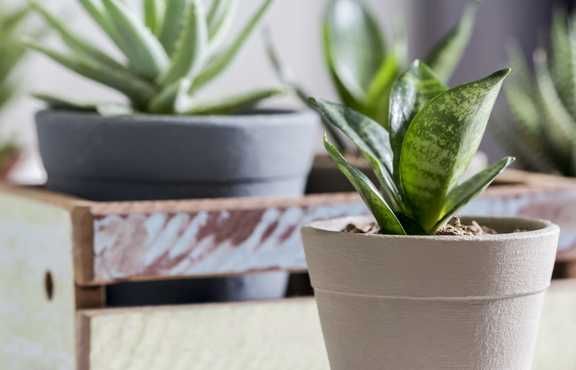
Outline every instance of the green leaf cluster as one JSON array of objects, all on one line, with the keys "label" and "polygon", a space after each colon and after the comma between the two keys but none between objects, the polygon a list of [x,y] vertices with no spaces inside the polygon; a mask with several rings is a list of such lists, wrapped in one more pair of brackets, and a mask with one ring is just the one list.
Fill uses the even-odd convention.
[{"label": "green leaf cluster", "polygon": [[514,118],[512,125],[505,126],[499,136],[503,145],[515,153],[528,169],[545,172],[558,173],[567,176],[576,176],[576,17],[568,17],[563,11],[557,10],[554,16],[550,32],[550,51],[540,48],[533,55],[534,70],[530,68],[526,60],[518,48],[511,48],[509,54],[511,64],[515,70],[510,82],[505,89],[508,105]]},{"label": "green leaf cluster", "polygon": [[[228,68],[257,27],[272,4],[272,0],[263,0],[256,10],[240,30],[232,33],[231,28],[240,0],[212,0],[208,5],[202,0],[141,0],[142,11],[130,8],[123,0],[78,0],[85,10],[120,53],[121,58],[104,52],[90,40],[84,38],[68,27],[68,22],[52,14],[38,1],[32,3],[32,7],[58,35],[68,49],[63,52],[29,40],[27,46],[45,55],[77,74],[116,90],[128,98],[130,106],[125,109],[112,108],[113,112],[134,110],[142,113],[183,115],[224,114],[233,113],[253,106],[265,99],[283,92],[282,88],[266,88],[212,101],[206,101],[198,98],[198,92],[220,75]],[[43,94],[39,96],[56,108],[87,110],[112,111],[105,105],[94,106],[76,103]]]},{"label": "green leaf cluster", "polygon": [[464,181],[464,174],[478,149],[503,81],[509,73],[509,69],[499,71],[483,79],[450,89],[444,83],[426,64],[417,61],[392,85],[389,103],[390,111],[386,126],[347,106],[311,99],[310,103],[321,115],[325,123],[343,133],[356,147],[369,164],[379,182],[375,185],[364,173],[349,163],[343,154],[326,135],[324,143],[329,154],[360,195],[374,216],[383,234],[402,235],[406,234],[426,235],[435,233],[453,217],[456,212],[487,187],[514,159],[508,157]]},{"label": "green leaf cluster", "polygon": [[[394,82],[407,68],[403,50],[407,49],[405,42],[388,42],[375,16],[363,0],[330,0],[324,22],[324,47],[326,63],[341,102],[385,125],[388,118],[388,104]],[[462,56],[472,34],[477,3],[473,3],[468,7],[459,21],[432,49],[424,60],[436,73],[442,81],[446,82],[450,79]]]}]

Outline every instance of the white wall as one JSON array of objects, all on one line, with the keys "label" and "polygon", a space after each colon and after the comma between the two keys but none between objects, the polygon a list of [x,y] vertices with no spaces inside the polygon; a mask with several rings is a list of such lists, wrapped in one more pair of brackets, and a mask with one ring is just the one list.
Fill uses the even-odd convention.
[{"label": "white wall", "polygon": [[[321,40],[321,21],[325,0],[277,0],[265,22],[270,25],[273,37],[281,55],[310,93],[327,98],[335,97],[323,64]],[[71,97],[80,100],[113,100],[118,98],[115,94],[67,71],[41,56],[32,55],[20,77],[29,91],[44,92]],[[254,87],[271,85],[277,82],[266,60],[260,36],[255,35],[232,68],[206,92],[211,96],[216,97]],[[23,96],[1,117],[8,130],[17,134],[21,141],[25,143],[28,149],[28,159],[15,178],[24,181],[37,181],[44,178],[35,149],[35,139],[33,127],[33,113],[42,106],[30,98]],[[50,3],[69,19],[71,25],[81,33],[97,40],[106,49],[112,49],[79,8],[75,0],[54,0]],[[371,0],[373,7],[388,24],[404,24],[402,0]],[[241,0],[239,23],[254,10],[260,0]],[[277,104],[294,104],[293,101],[283,99]],[[56,45],[60,45],[51,38],[47,42]]]}]

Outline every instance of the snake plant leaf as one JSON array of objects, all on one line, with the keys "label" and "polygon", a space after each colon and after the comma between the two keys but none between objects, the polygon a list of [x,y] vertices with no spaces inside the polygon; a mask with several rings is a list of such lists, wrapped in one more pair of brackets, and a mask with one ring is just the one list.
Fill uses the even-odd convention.
[{"label": "snake plant leaf", "polygon": [[27,41],[26,43],[29,48],[37,51],[52,59],[78,74],[89,78],[102,84],[120,91],[137,102],[144,103],[154,94],[155,88],[146,81],[136,77],[134,75],[118,70],[114,70],[105,65],[99,64],[95,61],[75,55],[67,55],[39,44],[33,41]]},{"label": "snake plant leaf", "polygon": [[207,20],[210,44],[213,51],[220,47],[222,41],[228,32],[237,9],[238,4],[238,0],[213,0],[209,11]]},{"label": "snake plant leaf", "polygon": [[366,102],[366,108],[372,118],[381,124],[387,127],[387,122],[389,111],[389,103],[390,95],[394,82],[398,76],[401,67],[398,59],[396,55],[392,53],[386,54],[386,56],[379,70],[371,83],[367,93]]},{"label": "snake plant leaf", "polygon": [[378,72],[385,57],[385,46],[381,31],[376,19],[362,0],[330,0],[326,16],[324,33],[326,58],[328,62],[345,91],[357,101],[363,101],[374,78]]},{"label": "snake plant leaf", "polygon": [[163,8],[164,2],[157,0],[144,0],[143,7],[145,23],[148,28],[153,34],[157,35],[161,32],[164,10]]},{"label": "snake plant leaf", "polygon": [[468,167],[479,146],[489,118],[504,79],[510,73],[510,69],[503,69],[481,80],[457,87],[441,94],[427,103],[416,115],[405,134],[402,147],[399,168],[400,181],[409,206],[415,210],[415,217],[426,232],[432,232],[442,216],[444,201]]},{"label": "snake plant leaf", "polygon": [[428,102],[440,94],[445,92],[449,89],[443,82],[439,80],[431,69],[420,61],[416,60],[407,71],[395,82],[390,99],[390,108],[389,125],[388,129],[390,136],[391,147],[394,154],[394,174],[400,173],[398,167],[405,134],[411,122],[420,109]]},{"label": "snake plant leaf", "polygon": [[239,32],[235,39],[222,51],[209,61],[208,65],[199,75],[192,84],[190,92],[191,94],[203,86],[210,82],[228,67],[259,24],[271,5],[273,0],[264,0],[253,15]]},{"label": "snake plant leaf", "polygon": [[547,119],[548,123],[545,127],[547,136],[553,143],[559,154],[564,158],[571,158],[572,147],[572,143],[576,136],[576,124],[562,103],[550,74],[545,53],[541,50],[535,51],[534,60],[536,71],[536,79],[540,94],[541,105],[544,115]]},{"label": "snake plant leaf", "polygon": [[192,99],[188,104],[189,108],[180,107],[179,109],[184,109],[178,113],[185,115],[217,115],[229,114],[235,112],[244,111],[253,107],[262,101],[285,93],[285,89],[279,88],[269,88],[265,89],[260,89],[233,96],[222,98],[212,102],[208,101],[204,102]]},{"label": "snake plant leaf", "polygon": [[125,53],[131,65],[138,74],[148,78],[156,78],[166,69],[169,63],[168,56],[160,43],[153,34],[123,3],[118,0],[102,0],[108,15],[119,34],[125,46]]},{"label": "snake plant leaf", "polygon": [[425,60],[427,65],[434,70],[439,78],[444,81],[448,81],[454,72],[471,38],[475,21],[475,16],[479,2],[475,2],[468,6],[460,20],[431,52]]},{"label": "snake plant leaf", "polygon": [[177,45],[176,50],[173,55],[170,67],[160,80],[160,85],[165,86],[173,83],[184,78],[194,79],[204,64],[206,58],[208,46],[208,27],[206,21],[205,11],[201,0],[191,0],[186,19],[186,24],[180,35]]},{"label": "snake plant leaf", "polygon": [[174,51],[180,34],[184,26],[184,19],[183,14],[188,14],[187,10],[191,0],[169,0],[166,4],[164,19],[162,23],[162,28],[159,38],[167,54],[171,56]]},{"label": "snake plant leaf", "polygon": [[370,210],[375,218],[378,225],[383,233],[394,235],[406,235],[406,232],[397,217],[369,178],[359,170],[349,164],[344,157],[329,140],[325,135],[324,142],[325,148],[336,164],[339,169],[347,178],[360,195],[366,205]]},{"label": "snake plant leaf", "polygon": [[516,160],[512,157],[506,157],[494,165],[487,168],[472,177],[460,185],[456,187],[448,194],[440,221],[434,226],[434,233],[443,226],[465,205],[483,191],[509,166]]},{"label": "snake plant leaf", "polygon": [[389,144],[389,137],[387,132],[381,125],[369,118],[343,105],[328,102],[310,98],[309,101],[310,107],[317,111],[321,116],[326,125],[332,126],[338,129],[342,132],[356,145],[375,173],[380,183],[380,187],[384,198],[392,209],[397,212],[404,211],[405,208],[393,179],[391,150]]},{"label": "snake plant leaf", "polygon": [[53,15],[42,5],[38,1],[33,1],[31,4],[31,8],[35,11],[57,32],[64,43],[71,49],[84,54],[88,57],[96,60],[113,68],[128,71],[125,67],[113,58],[83,39],[75,33],[69,30],[66,24]]}]

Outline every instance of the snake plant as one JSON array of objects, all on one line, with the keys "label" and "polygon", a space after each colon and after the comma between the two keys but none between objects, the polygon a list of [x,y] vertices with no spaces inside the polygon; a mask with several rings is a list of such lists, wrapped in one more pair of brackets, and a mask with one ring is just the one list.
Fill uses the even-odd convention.
[{"label": "snake plant", "polygon": [[[84,9],[119,51],[122,58],[106,53],[89,40],[82,37],[68,27],[68,22],[53,15],[39,2],[33,2],[32,7],[60,37],[69,51],[62,52],[35,42],[28,42],[29,47],[45,55],[78,74],[118,91],[127,97],[130,104],[127,108],[141,113],[185,115],[227,114],[248,108],[267,98],[282,93],[281,88],[264,88],[209,102],[198,97],[198,92],[226,70],[242,48],[271,6],[272,0],[263,0],[255,12],[241,29],[231,35],[230,29],[240,0],[212,0],[208,5],[202,0],[141,0],[142,10],[132,9],[123,0],[78,0]],[[105,107],[79,104],[43,94],[38,95],[54,107],[59,108],[90,110]]]},{"label": "snake plant", "polygon": [[[27,6],[15,8],[9,7],[5,1],[0,1],[0,111],[4,111],[11,99],[15,97],[18,91],[18,87],[16,83],[15,74],[17,67],[21,64],[25,57],[26,49],[19,39],[24,33],[32,37],[38,37],[38,32],[27,24],[29,9]],[[2,178],[5,172],[7,167],[17,154],[19,150],[18,146],[11,140],[0,138],[0,178]]]},{"label": "snake plant", "polygon": [[[341,102],[383,124],[387,122],[390,94],[394,82],[407,68],[405,52],[408,47],[404,40],[389,43],[376,17],[364,0],[329,0],[323,26],[323,38],[326,66]],[[467,8],[458,22],[432,49],[424,60],[436,72],[440,79],[446,82],[450,79],[462,56],[470,40],[474,25],[477,2],[473,2]],[[268,40],[268,54],[281,80],[295,91],[300,97],[309,96],[294,80],[286,68],[282,64],[270,40]],[[344,148],[345,144],[331,131],[330,133],[338,147]]]},{"label": "snake plant", "polygon": [[498,135],[502,144],[509,149],[515,151],[521,163],[529,169],[544,172],[558,173],[568,176],[576,176],[576,18],[569,19],[563,11],[557,11],[554,17],[551,30],[551,44],[549,52],[542,48],[536,49],[533,59],[535,70],[531,70],[518,48],[511,48],[510,59],[515,72],[506,88],[507,102],[514,119],[511,125],[507,125]]},{"label": "snake plant", "polygon": [[391,89],[390,114],[385,127],[367,116],[343,105],[313,99],[309,102],[321,115],[326,124],[338,129],[354,143],[369,164],[378,182],[378,187],[361,171],[350,164],[339,149],[325,136],[324,144],[329,154],[360,195],[376,219],[381,233],[396,235],[423,235],[434,234],[442,227],[465,205],[489,185],[514,159],[508,157],[480,172],[467,180],[462,181],[465,172],[478,149],[495,102],[504,80],[509,73],[509,69],[499,71],[483,79],[450,89],[444,83],[426,64],[416,61],[395,83]]}]

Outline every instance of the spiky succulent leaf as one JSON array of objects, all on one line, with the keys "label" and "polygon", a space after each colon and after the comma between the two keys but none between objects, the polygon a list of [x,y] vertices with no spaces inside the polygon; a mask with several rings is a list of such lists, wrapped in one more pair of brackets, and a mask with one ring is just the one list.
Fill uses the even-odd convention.
[{"label": "spiky succulent leaf", "polygon": [[190,100],[188,104],[189,108],[181,107],[179,113],[185,115],[219,115],[242,111],[252,108],[262,101],[269,98],[280,95],[284,93],[284,89],[276,88],[269,88],[267,89],[260,89],[233,96],[221,98],[212,102],[208,101]]},{"label": "spiky succulent leaf", "polygon": [[337,166],[340,170],[348,179],[362,198],[367,207],[369,208],[381,230],[382,233],[397,235],[404,235],[407,233],[395,214],[369,178],[358,169],[350,165],[334,145],[330,143],[329,139],[325,137],[323,142],[328,153],[336,163]]},{"label": "spiky succulent leaf", "polygon": [[115,27],[113,23],[106,13],[102,5],[101,1],[95,2],[95,0],[79,0],[80,3],[85,10],[90,16],[93,20],[107,35],[115,44],[120,50],[124,52],[127,46],[124,42],[120,36],[118,31]]},{"label": "spiky succulent leaf", "polygon": [[392,152],[389,145],[389,137],[388,133],[381,125],[369,118],[353,110],[342,105],[314,99],[310,98],[310,106],[318,112],[326,124],[337,128],[343,133],[355,144],[371,166],[380,181],[381,190],[386,201],[394,211],[401,211],[405,209],[401,199],[400,194],[393,179],[392,166]]},{"label": "spiky succulent leaf", "polygon": [[144,0],[144,15],[145,23],[149,30],[156,35],[161,31],[164,9],[164,2],[159,0]]},{"label": "spiky succulent leaf", "polygon": [[548,138],[552,143],[557,154],[566,161],[570,161],[572,151],[573,143],[576,138],[576,124],[563,104],[559,96],[549,71],[548,65],[545,53],[541,49],[535,53],[534,59],[536,71],[536,78],[540,96],[541,108],[546,119],[547,123],[544,128]]},{"label": "spiky succulent leaf", "polygon": [[568,23],[568,19],[564,10],[556,10],[554,14],[551,30],[551,49],[552,59],[550,62],[552,75],[560,98],[572,117],[576,117],[576,31],[573,25]]},{"label": "spiky succulent leaf", "polygon": [[382,63],[385,58],[385,44],[378,23],[373,15],[362,0],[331,0],[329,4],[325,22],[325,46],[326,58],[338,81],[349,95],[358,101],[363,101],[366,97],[368,90]]},{"label": "spiky succulent leaf", "polygon": [[399,177],[408,203],[414,211],[414,215],[426,232],[432,232],[442,217],[443,207],[449,193],[454,188],[468,167],[479,146],[489,118],[503,81],[511,70],[507,69],[495,73],[482,80],[466,84],[442,93],[430,101],[417,113],[405,134],[399,164]]},{"label": "spiky succulent leaf", "polygon": [[191,0],[171,0],[166,2],[166,9],[159,38],[169,56],[174,52],[180,33],[184,26],[185,22],[183,14],[188,14],[187,10]]},{"label": "spiky succulent leaf", "polygon": [[164,86],[169,85],[181,79],[186,78],[193,80],[197,75],[204,64],[208,49],[208,27],[206,21],[206,17],[202,2],[199,0],[191,0],[186,19],[186,23],[181,33],[169,68],[161,79],[160,84]]},{"label": "spiky succulent leaf", "polygon": [[474,26],[475,20],[475,14],[477,10],[478,3],[474,2],[473,4],[469,5],[464,14],[455,26],[441,41],[431,52],[426,59],[426,63],[433,70],[434,70],[441,80],[448,81],[452,75],[462,56],[470,40]]},{"label": "spiky succulent leaf", "polygon": [[428,102],[440,94],[448,90],[447,86],[437,78],[433,71],[427,66],[419,61],[415,61],[411,66],[409,70],[402,75],[394,84],[390,100],[390,112],[388,129],[390,136],[391,148],[394,154],[394,173],[399,174],[398,166],[405,134],[413,119],[420,109]]},{"label": "spiky succulent leaf", "polygon": [[463,183],[459,185],[449,192],[442,211],[440,220],[436,224],[433,229],[434,232],[443,226],[463,207],[472,199],[483,191],[509,166],[510,166],[515,159],[511,157],[506,157],[494,165],[485,169]]},{"label": "spiky succulent leaf", "polygon": [[125,46],[124,52],[134,70],[141,76],[152,79],[156,78],[164,72],[169,63],[168,56],[159,41],[140,19],[137,18],[127,7],[127,6],[118,0],[102,0],[107,14],[117,31]]},{"label": "spiky succulent leaf", "polygon": [[238,0],[213,0],[208,15],[207,22],[211,49],[216,50],[221,46],[222,41],[228,33],[238,5]]},{"label": "spiky succulent leaf", "polygon": [[199,75],[193,83],[191,87],[190,93],[193,93],[203,86],[210,82],[228,67],[259,24],[271,5],[273,0],[263,0],[260,6],[237,35],[235,39],[211,60],[209,62],[207,66]]}]

